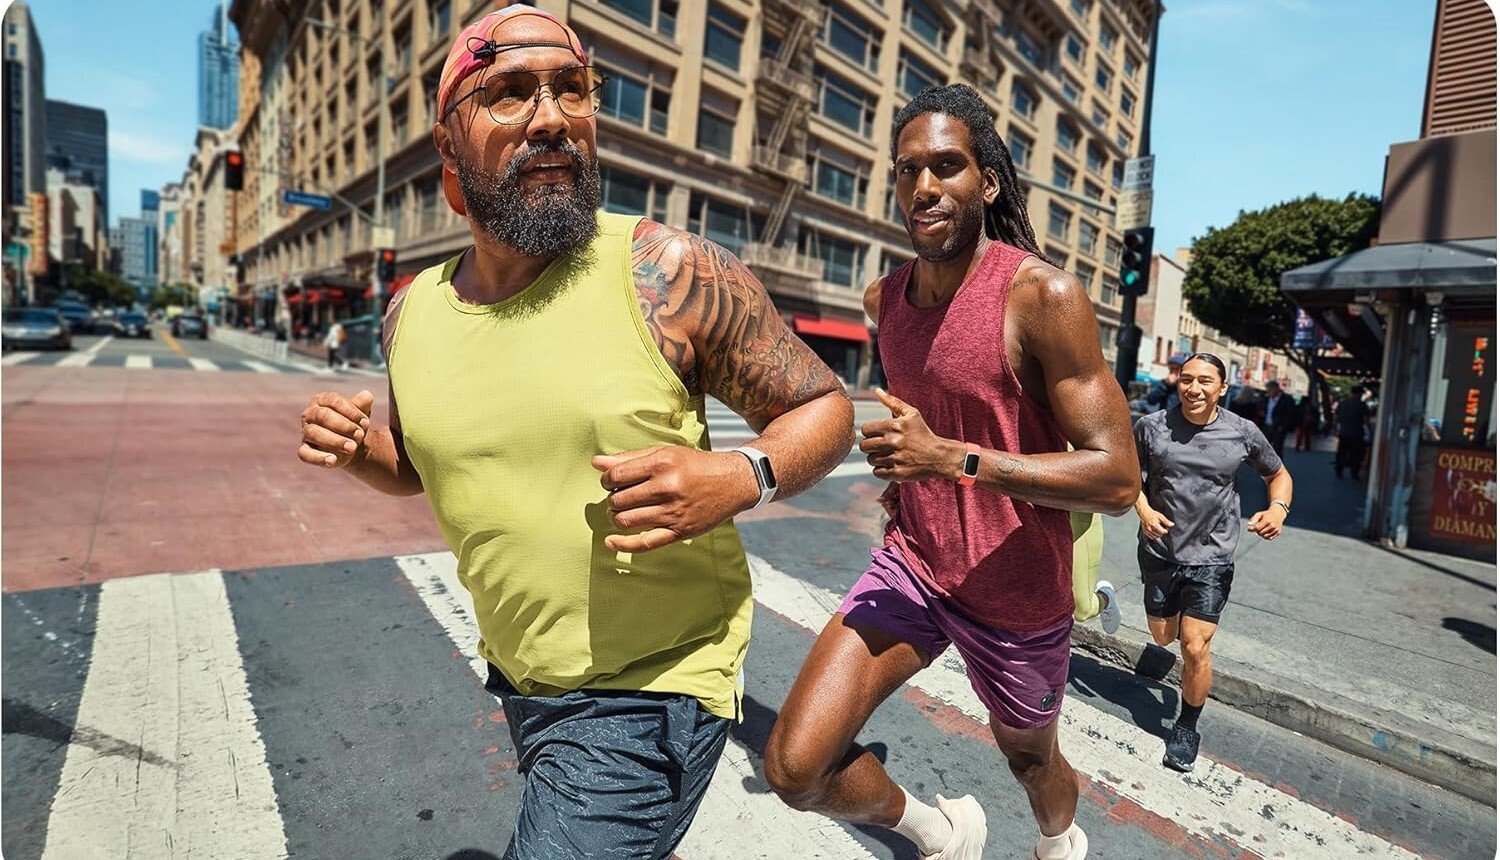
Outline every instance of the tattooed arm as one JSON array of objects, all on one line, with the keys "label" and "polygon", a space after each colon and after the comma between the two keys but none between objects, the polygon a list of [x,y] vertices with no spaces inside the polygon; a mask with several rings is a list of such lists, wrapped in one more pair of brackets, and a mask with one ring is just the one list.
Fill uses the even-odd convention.
[{"label": "tattooed arm", "polygon": [[[644,220],[637,229],[632,262],[642,311],[659,349],[691,391],[713,395],[743,417],[760,436],[748,444],[768,455],[778,480],[777,499],[786,499],[813,486],[846,456],[853,442],[853,409],[837,376],[786,327],[763,286],[745,265],[711,241]],[[653,449],[647,456],[637,452],[594,459],[612,496],[616,526],[647,531],[637,536],[607,539],[611,549],[641,551],[704,531],[757,503],[759,493],[748,459],[735,452],[704,453],[685,449]],[[658,485],[663,471],[672,473],[671,489]]]}]

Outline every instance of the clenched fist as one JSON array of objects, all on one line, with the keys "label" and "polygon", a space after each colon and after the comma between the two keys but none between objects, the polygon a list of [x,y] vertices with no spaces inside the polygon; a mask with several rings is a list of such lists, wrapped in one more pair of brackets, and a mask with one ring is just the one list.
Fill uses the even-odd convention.
[{"label": "clenched fist", "polygon": [[327,468],[343,468],[362,453],[371,424],[370,417],[375,395],[368,390],[362,390],[351,399],[334,392],[322,392],[314,396],[301,415],[301,443],[297,456],[306,463]]}]

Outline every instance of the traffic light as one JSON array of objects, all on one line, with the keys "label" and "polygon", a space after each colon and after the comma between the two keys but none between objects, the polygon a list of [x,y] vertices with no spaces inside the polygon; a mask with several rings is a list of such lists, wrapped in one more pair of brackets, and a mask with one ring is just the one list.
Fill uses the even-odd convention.
[{"label": "traffic light", "polygon": [[225,186],[227,190],[242,191],[244,182],[244,157],[242,152],[235,150],[225,153]]},{"label": "traffic light", "polygon": [[377,254],[377,276],[379,281],[383,283],[390,283],[396,278],[396,253],[394,249],[378,249]]},{"label": "traffic light", "polygon": [[1150,262],[1154,232],[1153,227],[1139,227],[1125,231],[1118,278],[1120,294],[1125,295],[1141,296],[1147,294],[1150,272]]}]

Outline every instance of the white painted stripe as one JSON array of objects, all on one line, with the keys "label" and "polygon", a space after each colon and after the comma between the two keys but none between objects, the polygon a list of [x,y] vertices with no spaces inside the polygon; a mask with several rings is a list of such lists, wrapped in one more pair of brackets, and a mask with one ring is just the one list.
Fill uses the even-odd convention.
[{"label": "white painted stripe", "polygon": [[110,335],[97,342],[85,352],[89,355],[97,355],[100,351],[105,346],[113,340],[114,336]]},{"label": "white painted stripe", "polygon": [[96,356],[93,351],[88,351],[68,355],[56,363],[56,367],[87,367]]},{"label": "white painted stripe", "polygon": [[854,462],[846,462],[834,468],[826,477],[831,478],[862,477],[873,477],[872,468],[867,461],[862,459]]},{"label": "white painted stripe", "polygon": [[[1060,735],[1062,749],[1075,769],[1188,831],[1238,845],[1257,856],[1410,858],[1416,856],[1362,831],[1348,823],[1261,782],[1202,757],[1194,774],[1177,774],[1159,765],[1162,740],[1072,697],[1065,699]],[[761,558],[749,556],[756,601],[814,633],[821,631],[839,604],[840,596],[776,570]],[[911,679],[910,685],[952,706],[981,724],[987,724],[988,713],[970,686],[960,659],[951,649]]]},{"label": "white painted stripe", "polygon": [[20,364],[40,355],[38,352],[16,352],[8,355],[0,360],[0,365],[9,366]]},{"label": "white painted stripe", "polygon": [[281,372],[273,366],[257,361],[248,359],[244,359],[240,362],[255,371],[261,373],[276,373]]},{"label": "white painted stripe", "polygon": [[125,366],[128,369],[152,369],[152,364],[151,357],[147,355],[127,355]]},{"label": "white painted stripe", "polygon": [[[869,860],[873,856],[835,821],[817,815],[793,811],[768,792],[753,793],[745,788],[747,781],[757,780],[758,760],[731,738],[688,834],[677,853],[691,860],[743,860],[747,858],[826,858],[830,860]],[[477,653],[478,631],[473,618],[471,598],[456,577],[456,558],[447,552],[395,558],[396,562],[455,646],[464,654],[477,677],[484,681],[488,672],[485,662]]]},{"label": "white painted stripe", "polygon": [[112,580],[101,585],[90,667],[48,822],[43,860],[86,858],[286,858],[286,840],[241,661],[238,638],[219,570],[193,575],[163,574]]},{"label": "white painted stripe", "polygon": [[188,360],[194,370],[203,371],[221,371],[220,367],[212,361],[207,359],[193,357],[189,357]]}]

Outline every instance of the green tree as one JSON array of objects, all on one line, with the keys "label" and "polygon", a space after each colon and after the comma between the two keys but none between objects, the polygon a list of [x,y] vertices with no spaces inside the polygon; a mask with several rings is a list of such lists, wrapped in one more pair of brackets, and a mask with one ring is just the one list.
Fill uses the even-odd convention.
[{"label": "green tree", "polygon": [[1282,203],[1254,212],[1241,212],[1232,225],[1211,229],[1192,243],[1192,258],[1183,282],[1183,294],[1192,313],[1205,324],[1242,343],[1284,352],[1307,372],[1310,381],[1320,379],[1314,369],[1315,351],[1292,348],[1295,307],[1279,289],[1282,272],[1368,248],[1378,231],[1379,200],[1367,195],[1351,194],[1342,200],[1326,199],[1315,195]]},{"label": "green tree", "polygon": [[89,268],[79,264],[69,263],[64,268],[62,274],[64,280],[58,286],[79,292],[90,305],[104,305],[109,306],[128,305],[135,300],[135,290],[126,282],[114,274]]}]

